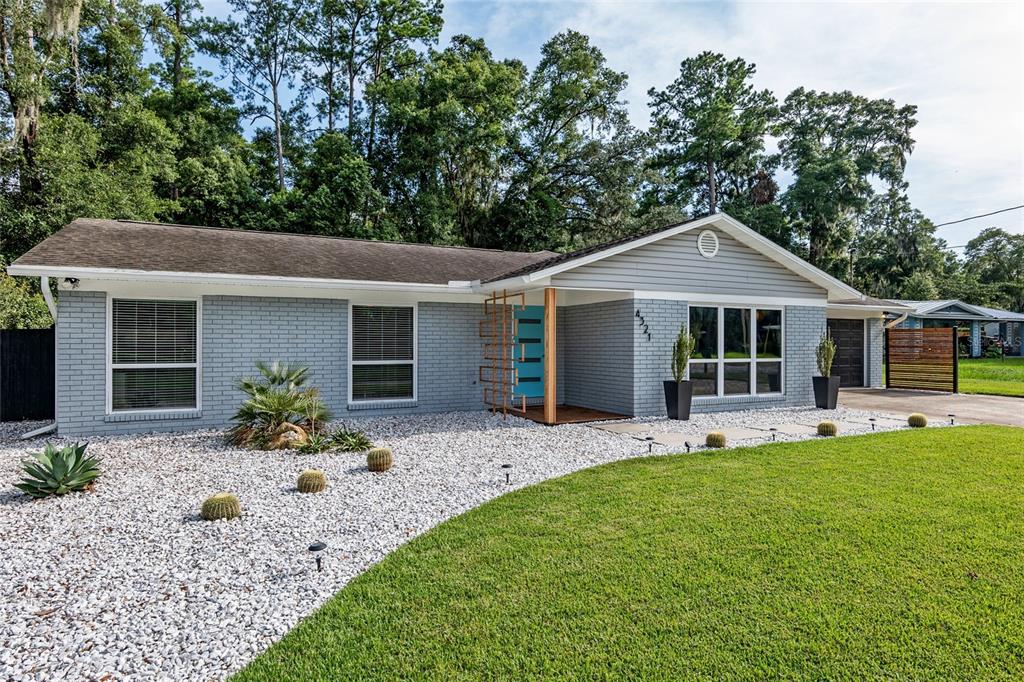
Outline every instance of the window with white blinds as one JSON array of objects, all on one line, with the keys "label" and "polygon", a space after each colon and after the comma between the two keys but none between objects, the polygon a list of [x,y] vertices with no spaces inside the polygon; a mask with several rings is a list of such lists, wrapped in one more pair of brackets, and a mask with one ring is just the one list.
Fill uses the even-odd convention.
[{"label": "window with white blinds", "polygon": [[413,306],[374,306],[352,305],[350,320],[351,337],[350,400],[355,401],[410,400],[415,398],[416,312]]},{"label": "window with white blinds", "polygon": [[112,299],[110,306],[110,410],[117,411],[192,409],[197,407],[198,347],[198,301]]}]

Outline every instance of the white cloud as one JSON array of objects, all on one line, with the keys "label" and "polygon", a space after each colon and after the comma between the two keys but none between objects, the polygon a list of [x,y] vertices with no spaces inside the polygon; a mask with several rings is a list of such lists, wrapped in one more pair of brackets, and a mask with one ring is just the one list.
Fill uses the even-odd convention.
[{"label": "white cloud", "polygon": [[[887,97],[919,106],[916,147],[908,168],[912,201],[937,223],[1024,203],[1024,12],[1020,3],[778,3],[715,4],[675,2],[503,2],[450,2],[445,8],[445,37],[461,32],[484,37],[498,57],[516,57],[532,65],[537,59],[540,47],[552,34],[570,27],[585,33],[603,50],[612,67],[630,74],[627,96],[634,124],[647,126],[647,89],[664,86],[675,77],[680,60],[708,49],[757,63],[757,86],[772,89],[781,98],[798,85],[821,90],[849,90],[872,97]],[[953,244],[961,244],[989,224],[1024,233],[1024,210],[939,230]]]}]

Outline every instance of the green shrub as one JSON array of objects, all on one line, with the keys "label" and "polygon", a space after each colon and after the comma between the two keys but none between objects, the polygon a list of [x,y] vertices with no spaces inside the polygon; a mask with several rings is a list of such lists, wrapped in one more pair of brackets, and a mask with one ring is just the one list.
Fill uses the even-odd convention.
[{"label": "green shrub", "polygon": [[928,422],[927,418],[924,414],[918,413],[914,413],[908,416],[908,426],[915,428],[921,428],[926,427]]},{"label": "green shrub", "polygon": [[204,520],[211,521],[225,519],[233,519],[241,516],[241,507],[239,498],[235,495],[231,493],[217,493],[204,501],[201,508],[200,515]]},{"label": "green shrub", "polygon": [[827,420],[819,422],[817,426],[817,435],[824,437],[832,437],[838,435],[838,427],[834,422]]},{"label": "green shrub", "polygon": [[335,447],[347,452],[360,452],[368,450],[373,447],[373,443],[362,431],[341,427],[331,435],[331,439]]},{"label": "green shrub", "polygon": [[315,388],[304,388],[308,370],[304,367],[287,365],[277,362],[270,365],[257,361],[256,366],[262,377],[258,379],[248,378],[238,381],[238,388],[248,396],[232,419],[236,424],[228,431],[228,441],[234,445],[266,450],[293,448],[300,446],[307,441],[309,434],[316,431],[319,424],[325,424],[331,417]]},{"label": "green shrub", "polygon": [[299,476],[297,482],[297,489],[302,493],[318,493],[324,491],[327,487],[328,482],[324,472],[317,470],[305,470]]},{"label": "green shrub", "polygon": [[367,465],[370,471],[375,472],[382,472],[391,468],[393,464],[393,458],[391,450],[385,447],[377,447],[371,449],[367,454]]},{"label": "green shrub", "polygon": [[37,454],[31,459],[22,461],[23,479],[14,485],[33,498],[43,498],[87,489],[101,473],[99,460],[85,455],[87,444],[76,444],[58,449],[48,443],[42,452]]},{"label": "green shrub", "polygon": [[706,446],[710,448],[724,448],[726,445],[726,437],[724,433],[719,431],[707,433],[706,440]]}]

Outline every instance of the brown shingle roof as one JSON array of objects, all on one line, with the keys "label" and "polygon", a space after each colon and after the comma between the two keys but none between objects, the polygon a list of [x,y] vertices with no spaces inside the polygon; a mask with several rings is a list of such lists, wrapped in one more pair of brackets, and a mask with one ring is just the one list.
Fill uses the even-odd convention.
[{"label": "brown shingle roof", "polygon": [[487,279],[550,258],[554,253],[547,251],[531,253],[325,237],[274,232],[260,232],[139,222],[80,218],[74,221],[30,250],[15,261],[14,265],[46,266],[72,268],[107,268],[148,271],[374,281],[404,283],[446,284],[450,281]]}]

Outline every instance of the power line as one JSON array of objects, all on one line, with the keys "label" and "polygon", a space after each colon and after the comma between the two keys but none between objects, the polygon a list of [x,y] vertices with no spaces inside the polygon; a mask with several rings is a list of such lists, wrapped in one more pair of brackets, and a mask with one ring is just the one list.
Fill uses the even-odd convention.
[{"label": "power line", "polygon": [[[1014,206],[987,213],[973,216],[956,220],[934,225],[935,228],[964,222],[976,219],[990,216],[1018,209],[1024,208],[1024,204],[1020,205]],[[951,248],[959,248],[957,247],[948,247]]]}]

